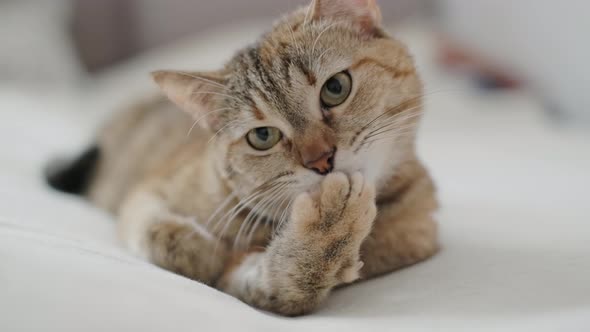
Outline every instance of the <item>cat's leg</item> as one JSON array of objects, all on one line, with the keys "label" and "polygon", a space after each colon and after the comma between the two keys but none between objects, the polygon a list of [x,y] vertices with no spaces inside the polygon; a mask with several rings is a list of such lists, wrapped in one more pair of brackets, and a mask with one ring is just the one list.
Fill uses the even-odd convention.
[{"label": "cat's leg", "polygon": [[362,175],[356,174],[349,179],[346,175],[339,173],[328,175],[322,184],[321,193],[314,198],[306,193],[297,198],[288,224],[263,252],[249,254],[228,269],[218,284],[219,288],[254,306],[285,315],[293,316],[308,313],[319,305],[334,287],[357,280],[362,266],[359,256],[361,245],[370,232],[376,213],[374,186],[365,183]]},{"label": "cat's leg", "polygon": [[168,210],[166,204],[158,195],[147,189],[140,189],[131,194],[122,207],[119,220],[119,236],[126,246],[135,254],[163,268],[207,284],[213,284],[220,276],[229,257],[228,251],[224,243],[220,243],[209,231],[195,220],[175,214]]},{"label": "cat's leg", "polygon": [[372,231],[363,244],[361,250],[361,258],[365,264],[361,272],[363,278],[369,278],[381,275],[422,261],[434,255],[439,249],[437,226],[432,214],[438,207],[435,197],[434,187],[429,177],[419,179],[400,196],[390,201],[379,204],[379,214],[375,221]]}]

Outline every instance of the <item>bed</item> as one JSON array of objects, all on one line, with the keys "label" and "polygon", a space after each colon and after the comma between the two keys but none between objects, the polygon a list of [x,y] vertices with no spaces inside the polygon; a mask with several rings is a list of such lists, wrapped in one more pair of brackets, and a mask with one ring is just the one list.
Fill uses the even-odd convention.
[{"label": "bed", "polygon": [[152,89],[145,73],[160,66],[171,67],[212,68],[230,55],[235,46],[251,39],[260,25],[254,24],[231,31],[218,31],[216,36],[198,37],[151,54],[115,69],[75,93],[34,95],[26,90],[0,86],[0,331],[304,331],[420,331],[437,330],[462,331],[588,331],[590,327],[590,134],[553,125],[543,114],[541,105],[525,92],[482,93],[471,88],[467,82],[441,74],[431,63],[432,37],[425,29],[408,27],[397,31],[411,45],[427,83],[427,115],[421,129],[419,151],[437,181],[443,208],[439,215],[443,251],[431,260],[390,275],[336,291],[314,316],[289,319],[258,311],[225,294],[153,266],[128,254],[116,241],[113,218],[81,200],[50,191],[43,182],[42,169],[54,156],[79,152],[92,138],[93,130],[109,111]]}]

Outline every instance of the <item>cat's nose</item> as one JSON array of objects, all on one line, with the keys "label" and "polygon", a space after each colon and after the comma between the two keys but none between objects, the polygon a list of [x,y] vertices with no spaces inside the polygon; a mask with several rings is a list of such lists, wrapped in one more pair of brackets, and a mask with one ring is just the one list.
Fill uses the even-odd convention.
[{"label": "cat's nose", "polygon": [[336,151],[336,147],[330,147],[329,149],[325,149],[321,150],[316,153],[305,155],[303,157],[303,165],[307,168],[321,175],[326,175],[332,172],[334,168],[334,158]]}]

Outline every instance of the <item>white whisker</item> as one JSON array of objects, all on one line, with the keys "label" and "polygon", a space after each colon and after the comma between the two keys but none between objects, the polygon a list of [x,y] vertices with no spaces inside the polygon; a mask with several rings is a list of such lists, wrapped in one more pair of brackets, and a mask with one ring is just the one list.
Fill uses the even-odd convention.
[{"label": "white whisker", "polygon": [[[201,225],[206,229],[209,229],[210,222],[234,199],[236,198],[236,193],[237,192],[233,191],[226,197],[213,213],[204,224]],[[182,238],[184,239],[188,238],[195,234],[196,232],[197,231],[193,231],[188,233]]]},{"label": "white whisker", "polygon": [[221,88],[223,89],[227,88],[225,86],[217,82],[198,76],[188,73],[187,72],[177,71],[178,74],[199,80]]},{"label": "white whisker", "polygon": [[392,117],[384,119],[384,121],[394,120],[383,124],[376,128],[371,130],[366,136],[365,139],[380,134],[380,131],[383,130],[387,131],[393,129],[394,126],[401,124],[406,121],[418,118],[423,115],[421,112],[406,114],[408,112],[404,112],[403,116],[401,115],[392,116]]},{"label": "white whisker", "polygon": [[315,49],[319,40],[320,40],[323,34],[331,28],[335,26],[337,24],[335,23],[328,25],[326,28],[319,33],[314,42],[312,45],[312,49],[310,55],[310,61],[309,66],[311,69],[312,65],[313,57],[315,53]]},{"label": "white whisker", "polygon": [[415,106],[410,108],[403,109],[403,106],[407,105],[409,103],[413,102],[417,100],[416,98],[412,98],[400,103],[396,106],[388,109],[381,114],[370,121],[365,125],[362,128],[363,131],[369,128],[375,124],[375,123],[379,124],[378,120],[385,118],[391,117],[392,116],[391,112],[398,111],[398,113],[393,113],[393,116],[397,116],[406,112],[422,107],[422,105]]},{"label": "white whisker", "polygon": [[[231,224],[235,221],[237,216],[244,210],[248,207],[249,204],[263,196],[266,192],[273,189],[277,186],[287,182],[280,182],[277,178],[276,182],[272,182],[269,184],[264,184],[257,189],[253,190],[252,194],[248,195],[245,199],[241,200],[238,204],[222,217],[215,227],[216,229],[220,224],[224,224],[221,231],[217,237],[218,238],[213,252],[217,252],[219,244],[224,237],[228,230]],[[263,191],[265,185],[270,185],[270,189]]]},{"label": "white whisker", "polygon": [[[286,202],[288,202],[293,192],[293,188],[289,188],[289,189],[284,191],[282,195],[278,198],[275,205],[274,206],[274,210],[269,215],[270,221],[272,225],[273,232],[274,234],[274,228],[276,224],[277,220],[280,215],[282,211],[281,209],[284,207]],[[250,237],[249,236],[249,241],[251,241]]]},{"label": "white whisker", "polygon": [[229,95],[224,93],[208,91],[194,91],[196,92],[192,92],[191,95],[197,95],[204,94],[222,96],[234,100],[240,102],[242,101],[238,98],[234,96]]},{"label": "white whisker", "polygon": [[288,181],[281,181],[282,177],[269,182],[262,185],[256,188],[248,195],[244,198],[235,206],[231,209],[223,216],[219,220],[214,227],[214,230],[216,230],[220,223],[227,219],[232,220],[240,213],[250,204],[254,201],[262,196],[266,192],[284,183],[288,183]]},{"label": "white whisker", "polygon": [[231,126],[238,124],[244,124],[248,122],[244,119],[237,119],[239,120],[234,120],[229,122],[218,130],[208,141],[207,144],[211,144],[212,141],[224,130]]},{"label": "white whisker", "polygon": [[262,213],[258,213],[256,219],[252,224],[249,231],[246,233],[246,237],[245,246],[250,246],[252,242],[253,237],[259,227],[265,219],[268,221],[273,222],[271,217],[272,213],[263,213],[270,208],[272,212],[273,206],[276,211],[276,207],[281,197],[285,196],[288,191],[284,190],[289,187],[290,184],[285,187],[281,188],[281,192],[278,196],[274,195],[268,201],[262,208],[261,206]]},{"label": "white whisker", "polygon": [[220,214],[223,209],[226,208],[229,203],[233,200],[237,198],[237,194],[236,191],[233,191],[218,207],[208,219],[206,223],[205,222],[205,227],[208,228],[216,216]]},{"label": "white whisker", "polygon": [[303,25],[305,29],[306,25],[307,27],[308,21],[311,17],[311,14],[314,8],[314,6],[316,2],[314,1],[310,4],[308,9],[304,18],[304,20]]},{"label": "white whisker", "polygon": [[193,124],[189,130],[187,134],[187,137],[190,137],[191,134],[194,129],[200,122],[201,121],[210,115],[221,111],[231,110],[233,108],[221,108],[207,113],[197,119]]},{"label": "white whisker", "polygon": [[317,67],[321,64],[322,59],[324,56],[326,54],[331,51],[333,51],[336,49],[334,48],[328,48],[328,49],[321,53],[321,55],[317,58],[316,62],[316,66],[315,67],[316,71],[319,71]]},{"label": "white whisker", "polygon": [[294,32],[290,23],[288,23],[287,26],[289,28],[291,37],[294,47],[298,50],[300,54],[303,54],[303,48],[297,43]]},{"label": "white whisker", "polygon": [[363,143],[363,145],[368,145],[372,143],[384,140],[401,138],[409,134],[413,134],[416,133],[416,129],[417,128],[414,127],[410,128],[403,128],[405,129],[398,131],[400,132],[396,132],[389,136],[378,137],[371,140],[369,140]]},{"label": "white whisker", "polygon": [[264,212],[264,210],[270,201],[271,202],[275,195],[281,191],[285,187],[289,185],[289,183],[284,183],[277,186],[272,189],[265,192],[263,197],[251,208],[246,218],[242,223],[234,240],[234,248],[238,245],[242,235],[245,230],[252,221],[255,216],[259,215]]},{"label": "white whisker", "polygon": [[290,213],[291,207],[295,200],[295,197],[293,197],[290,201],[286,208],[281,215],[281,218],[278,223],[275,232],[275,236],[280,231],[283,226],[284,223],[287,222],[288,218],[290,217]]}]

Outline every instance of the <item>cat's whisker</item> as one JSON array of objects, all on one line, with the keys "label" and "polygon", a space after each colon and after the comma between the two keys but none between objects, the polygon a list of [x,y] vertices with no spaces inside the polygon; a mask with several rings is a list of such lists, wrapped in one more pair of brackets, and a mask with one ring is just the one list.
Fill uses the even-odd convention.
[{"label": "cat's whisker", "polygon": [[214,133],[212,137],[208,140],[207,145],[211,144],[217,136],[226,129],[234,125],[239,124],[246,124],[247,122],[248,121],[241,119],[237,119],[239,120],[234,120],[229,122],[218,130],[218,131]]},{"label": "cat's whisker", "polygon": [[302,54],[303,52],[303,48],[297,43],[293,29],[290,23],[287,23],[287,27],[289,28],[291,37],[293,44],[294,47]]},{"label": "cat's whisker", "polygon": [[242,210],[244,208],[249,204],[259,198],[265,192],[262,190],[255,189],[248,195],[242,199],[233,207],[228,211],[220,218],[217,221],[213,227],[212,232],[216,232],[220,225],[222,225],[226,221],[232,219],[231,216],[239,214]]},{"label": "cat's whisker", "polygon": [[[222,228],[217,235],[217,240],[214,249],[215,254],[218,249],[219,244],[224,238],[228,230],[230,225],[232,224],[235,219],[235,217],[245,209],[249,203],[242,200],[233,208],[220,219],[216,224],[212,232],[215,234],[217,233],[217,229],[221,224]],[[249,201],[257,199],[262,195],[262,193],[256,192],[247,197],[250,197]]]},{"label": "cat's whisker", "polygon": [[[370,127],[366,129],[371,129],[372,132],[379,130],[385,127],[395,123],[399,123],[407,120],[422,116],[423,112],[421,110],[421,106],[416,106],[418,107],[414,107],[406,109],[401,112],[392,115],[388,115],[387,117],[380,119],[381,121],[375,123]],[[411,112],[415,110],[417,112]]]},{"label": "cat's whisker", "polygon": [[[370,121],[361,128],[360,132],[363,132],[373,126],[377,121],[382,120],[392,120],[396,117],[416,109],[423,108],[423,102],[419,105],[402,110],[401,109],[408,104],[415,102],[423,98],[434,95],[442,93],[459,92],[464,91],[464,89],[456,89],[442,88],[440,89],[434,90],[419,94],[413,96],[401,102],[397,105],[387,110]],[[392,116],[391,113],[395,112],[399,112]]]},{"label": "cat's whisker", "polygon": [[393,115],[389,115],[385,118],[381,117],[388,114],[386,112],[382,114],[377,118],[381,118],[382,121],[386,121],[386,123],[376,122],[370,125],[374,126],[378,124],[378,128],[371,129],[371,126],[363,128],[363,131],[367,131],[367,129],[370,129],[367,134],[363,135],[358,135],[353,144],[356,145],[357,140],[362,137],[355,151],[355,153],[359,151],[363,146],[363,143],[372,135],[379,131],[399,124],[412,118],[420,116],[422,112],[407,114],[413,110],[420,109],[421,105],[415,107],[409,108],[399,112]]},{"label": "cat's whisker", "polygon": [[[264,220],[270,220],[272,223],[272,218],[273,212],[277,210],[277,206],[282,197],[286,196],[289,191],[282,187],[281,192],[278,196],[274,195],[273,194],[271,198],[265,206],[261,207],[261,213],[257,213],[257,217],[247,233],[245,244],[246,247],[249,247],[251,245],[254,235]],[[272,212],[265,213],[267,209]],[[285,187],[288,188],[289,186]]]},{"label": "cat's whisker", "polygon": [[416,132],[416,128],[409,128],[411,129],[406,128],[405,130],[402,130],[398,132],[395,132],[393,135],[380,137],[367,141],[362,144],[366,145],[370,145],[369,144],[384,140],[394,139],[398,139],[405,136],[409,134],[415,134]]},{"label": "cat's whisker", "polygon": [[367,141],[376,137],[379,137],[389,133],[395,132],[399,132],[408,129],[416,129],[417,131],[418,127],[417,124],[408,124],[401,126],[397,126],[381,130],[379,133],[376,133],[368,136],[363,139]]},{"label": "cat's whisker", "polygon": [[[226,234],[230,227],[236,219],[236,218],[241,212],[247,208],[250,203],[258,199],[263,198],[266,193],[273,189],[269,189],[267,192],[263,192],[256,195],[251,199],[247,202],[238,204],[236,207],[234,212],[223,222],[224,224],[223,228],[219,234],[217,242],[213,251],[217,252],[219,244]],[[244,226],[244,222],[240,227],[240,230]]]},{"label": "cat's whisker", "polygon": [[236,100],[234,101],[242,102],[242,100],[238,98],[224,93],[208,91],[196,91],[191,93],[192,96],[197,95],[205,94],[208,95],[213,95],[225,97],[229,99]]},{"label": "cat's whisker", "polygon": [[277,225],[275,232],[275,235],[279,233],[283,226],[287,221],[290,215],[290,213],[289,215],[293,202],[294,204],[295,198],[294,196],[290,201],[286,208],[283,212],[281,216],[281,218],[278,224]]},{"label": "cat's whisker", "polygon": [[284,209],[285,205],[293,195],[294,191],[298,189],[298,187],[291,187],[290,190],[286,191],[284,196],[280,202],[280,203],[276,205],[275,211],[272,218],[273,223],[277,220],[284,211]]},{"label": "cat's whisker", "polygon": [[[237,197],[235,191],[233,191],[223,200],[217,208],[211,215],[208,219],[204,224],[200,224],[200,226],[206,228],[204,229],[209,229],[210,222],[234,199]],[[188,233],[184,236],[183,235],[183,240],[189,238],[194,235],[199,231],[195,230]]]},{"label": "cat's whisker", "polygon": [[[287,206],[283,211],[280,218],[279,219],[278,223],[276,223],[276,230],[275,234],[280,230],[283,225],[288,219],[290,215],[291,209],[291,205],[292,207],[293,203],[297,197],[296,195],[291,195],[288,201]],[[274,222],[273,225],[275,225]]]},{"label": "cat's whisker", "polygon": [[369,128],[376,122],[384,117],[389,116],[394,112],[400,112],[395,114],[400,114],[407,111],[408,110],[414,109],[416,107],[421,107],[422,105],[415,106],[404,110],[404,107],[411,103],[415,102],[421,98],[422,98],[422,95],[415,97],[406,100],[393,107],[388,109],[370,121],[360,129],[363,131]]},{"label": "cat's whisker", "polygon": [[204,226],[208,229],[211,224],[211,223],[227,206],[230,203],[235,199],[237,198],[237,194],[236,191],[233,191],[217,208],[210,216]]},{"label": "cat's whisker", "polygon": [[321,53],[319,57],[317,59],[315,65],[316,63],[316,71],[319,71],[317,67],[321,65],[322,58],[329,52],[334,50],[336,49],[332,47],[325,50],[325,51]]},{"label": "cat's whisker", "polygon": [[392,118],[387,122],[380,125],[373,129],[369,130],[365,136],[365,140],[368,137],[378,135],[382,131],[386,131],[394,129],[398,126],[415,125],[416,123],[415,121],[411,121],[422,116],[422,113],[413,113],[411,114],[407,114],[402,117]]},{"label": "cat's whisker", "polygon": [[319,33],[312,45],[311,54],[310,52],[309,61],[309,67],[312,68],[313,57],[315,53],[315,51],[317,44],[321,38],[324,33],[336,25],[336,23],[331,23],[333,24],[330,24],[324,29]]},{"label": "cat's whisker", "polygon": [[304,28],[307,28],[308,23],[311,17],[311,16],[315,2],[311,4],[310,4],[306,13],[303,24]]},{"label": "cat's whisker", "polygon": [[195,127],[203,120],[212,114],[215,113],[233,109],[228,107],[229,108],[223,108],[212,111],[207,113],[200,117],[196,120],[195,121],[190,128],[187,134],[187,137],[191,137],[190,136]]},{"label": "cat's whisker", "polygon": [[[360,132],[363,133],[368,129],[376,125],[380,125],[382,123],[376,121],[382,120],[386,120],[399,115],[406,112],[406,110],[401,111],[398,110],[407,104],[407,102],[403,102],[397,106],[394,107],[387,110],[376,117],[370,121],[362,127],[361,126]],[[355,140],[363,136],[359,135],[355,138]],[[393,111],[399,111],[393,115],[391,113],[395,112]],[[412,109],[414,108],[409,108],[407,109],[408,111]]]},{"label": "cat's whisker", "polygon": [[250,210],[247,216],[241,225],[235,237],[233,246],[237,247],[240,242],[243,233],[256,216],[259,216],[261,212],[263,213],[269,202],[272,202],[273,198],[285,187],[289,185],[289,183],[284,183],[266,192],[264,197],[261,198]]},{"label": "cat's whisker", "polygon": [[371,135],[366,137],[364,141],[368,141],[382,136],[391,133],[400,132],[404,130],[411,129],[417,130],[417,126],[413,124],[412,125],[408,125],[401,127],[389,128],[388,130],[384,130],[380,132],[377,134]]},{"label": "cat's whisker", "polygon": [[[272,233],[274,233],[275,226],[278,219],[284,211],[283,207],[284,207],[291,197],[295,188],[292,187],[288,190],[284,191],[282,196],[277,200],[277,204],[274,205],[274,210],[272,214],[268,214],[271,216],[269,220],[272,226]],[[250,244],[251,243],[251,239],[249,239]]]},{"label": "cat's whisker", "polygon": [[[362,128],[363,130],[368,128],[371,125],[378,120],[394,111],[398,111],[408,104],[414,102],[418,101],[420,99],[437,94],[443,93],[463,91],[460,89],[444,89],[440,89],[434,90],[412,96],[396,105],[396,106],[389,109],[375,118],[370,121],[364,126]],[[405,110],[400,111],[400,113],[408,111],[408,110],[423,107],[422,102],[421,104],[412,108]]]},{"label": "cat's whisker", "polygon": [[[415,102],[421,99],[435,95],[445,93],[459,92],[466,91],[466,89],[461,89],[441,88],[414,95],[410,95],[409,98],[401,102],[396,106],[388,110],[380,115],[376,118],[372,120],[366,125],[363,128],[367,127],[377,120],[390,113],[398,110],[402,108],[406,105],[410,103]],[[406,110],[400,111],[400,113],[408,111],[408,110],[417,108],[424,107],[424,102],[421,102],[420,105],[414,107]]]},{"label": "cat's whisker", "polygon": [[399,125],[403,123],[404,122],[418,118],[422,116],[422,112],[416,112],[418,113],[404,114],[404,116],[394,116],[390,118],[386,119],[387,120],[393,120],[393,121],[385,123],[370,131],[369,132],[365,137],[365,139],[377,135],[383,130],[387,130],[397,125]]},{"label": "cat's whisker", "polygon": [[424,114],[421,109],[421,107],[417,107],[408,109],[402,113],[384,119],[379,123],[374,125],[374,128],[370,128],[367,135],[371,135],[376,133],[384,129],[390,128],[394,126],[405,125],[417,122]]},{"label": "cat's whisker", "polygon": [[369,146],[373,144],[388,140],[394,140],[394,141],[403,137],[407,135],[405,134],[409,134],[410,133],[406,133],[404,134],[400,134],[392,136],[382,138],[373,140],[365,143],[365,146]]},{"label": "cat's whisker", "polygon": [[277,234],[281,230],[284,225],[284,224],[288,222],[291,215],[291,210],[294,203],[297,197],[296,193],[295,195],[291,195],[288,201],[287,205],[281,214],[281,216],[278,223],[277,222],[276,227],[275,234]]},{"label": "cat's whisker", "polygon": [[262,184],[256,188],[248,195],[239,201],[238,204],[231,209],[224,215],[220,218],[214,227],[214,231],[216,230],[220,223],[229,218],[230,220],[233,219],[251,203],[257,199],[267,191],[270,190],[283,183],[289,183],[289,181],[283,181],[284,178],[291,174],[286,174]]},{"label": "cat's whisker", "polygon": [[187,72],[177,71],[178,74],[195,79],[208,83],[211,85],[224,89],[226,88],[225,86],[219,83],[212,80],[207,79],[199,76],[188,73]]}]

